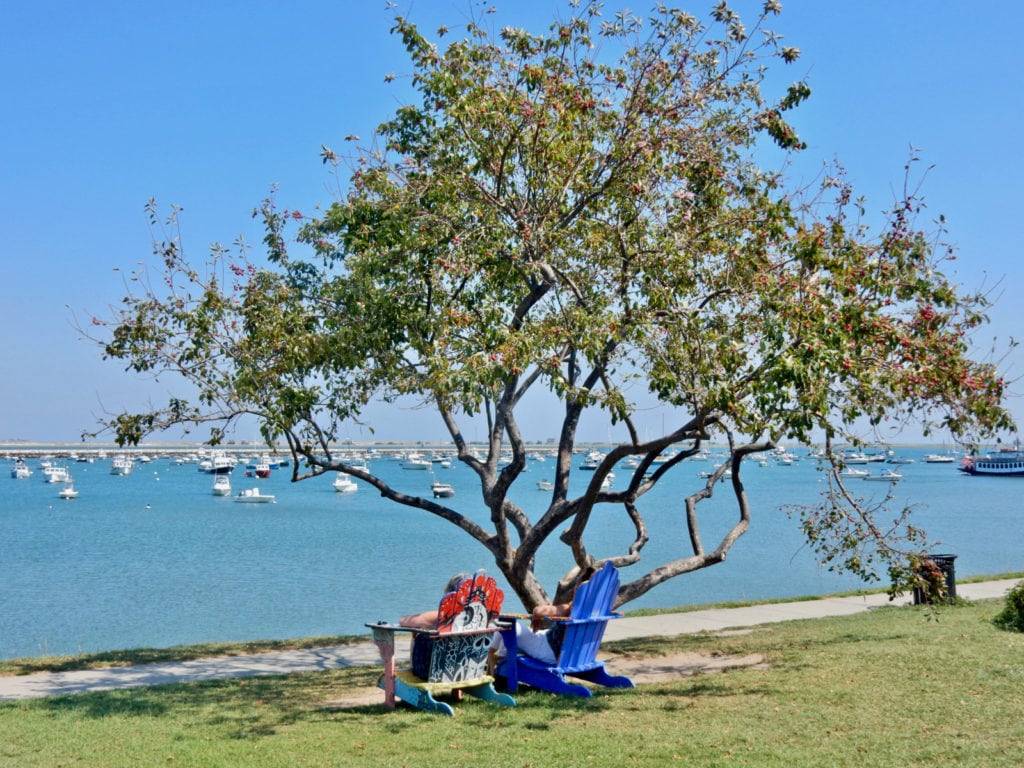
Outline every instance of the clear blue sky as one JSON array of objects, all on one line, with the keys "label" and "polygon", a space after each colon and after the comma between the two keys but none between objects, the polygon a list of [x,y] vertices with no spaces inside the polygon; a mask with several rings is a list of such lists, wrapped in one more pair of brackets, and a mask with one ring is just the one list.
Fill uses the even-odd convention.
[{"label": "clear blue sky", "polygon": [[[275,183],[282,206],[303,210],[331,202],[330,181],[318,156],[320,145],[339,146],[349,132],[365,137],[397,107],[408,67],[400,42],[389,35],[390,17],[382,0],[227,1],[162,3],[102,0],[91,3],[41,0],[7,5],[0,31],[4,116],[0,123],[0,209],[5,229],[2,239],[0,440],[75,441],[102,411],[162,402],[166,392],[160,384],[134,379],[76,337],[71,315],[102,314],[123,295],[122,275],[151,256],[143,205],[150,197],[182,207],[186,249],[201,260],[210,242],[231,243],[240,233],[256,245],[261,234],[249,214]],[[1020,253],[1021,124],[1024,74],[1017,38],[1024,23],[1024,3],[934,0],[838,2],[783,0],[784,12],[773,25],[803,56],[783,76],[789,81],[807,77],[814,94],[795,119],[812,159],[839,157],[876,211],[885,207],[901,185],[910,145],[919,148],[923,165],[934,165],[924,188],[931,212],[945,214],[960,252],[958,279],[971,288],[1001,282],[1001,299],[978,342],[1019,335],[1024,283]],[[399,0],[400,9],[431,32],[442,22],[458,33],[469,9],[493,5],[463,0]],[[497,22],[541,30],[568,5],[556,0],[495,0]],[[440,427],[425,412],[378,413],[372,418],[379,439],[440,439]],[[695,14],[705,15],[712,1],[679,3]],[[1024,357],[1006,360],[1012,377],[1024,372]],[[1024,407],[1016,396],[1009,403],[1021,421]],[[736,2],[741,13],[761,3]],[[392,71],[399,79],[389,87],[383,80]],[[603,426],[591,439],[607,436]]]}]

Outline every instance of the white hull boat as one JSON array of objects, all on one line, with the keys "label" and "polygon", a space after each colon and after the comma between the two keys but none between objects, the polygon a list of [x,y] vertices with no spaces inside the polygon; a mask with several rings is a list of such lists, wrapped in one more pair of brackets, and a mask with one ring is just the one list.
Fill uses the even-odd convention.
[{"label": "white hull boat", "polygon": [[868,474],[863,476],[862,479],[868,481],[872,481],[896,483],[903,478],[903,475],[894,471],[887,470],[877,474]]},{"label": "white hull boat", "polygon": [[438,481],[433,483],[431,487],[434,498],[449,498],[455,496],[455,489],[451,484]]},{"label": "white hull boat", "polygon": [[234,497],[234,501],[240,503],[276,503],[276,497],[273,495],[261,493],[257,487],[241,490],[238,495]]},{"label": "white hull boat", "polygon": [[226,475],[217,475],[212,486],[212,490],[211,491],[214,496],[227,496],[231,494],[230,476]]},{"label": "white hull boat", "polygon": [[335,491],[341,493],[352,493],[358,491],[358,485],[350,476],[343,472],[338,472],[335,479],[332,484]]}]

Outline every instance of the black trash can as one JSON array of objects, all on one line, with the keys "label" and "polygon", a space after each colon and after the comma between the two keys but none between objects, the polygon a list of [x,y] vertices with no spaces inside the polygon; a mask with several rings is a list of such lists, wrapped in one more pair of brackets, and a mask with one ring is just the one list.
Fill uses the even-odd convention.
[{"label": "black trash can", "polygon": [[[927,560],[931,561],[941,572],[945,580],[947,591],[947,601],[951,603],[955,602],[956,594],[955,560],[958,556],[951,554],[932,554],[927,556]],[[913,605],[919,605],[931,602],[921,587],[915,587],[913,591]]]}]

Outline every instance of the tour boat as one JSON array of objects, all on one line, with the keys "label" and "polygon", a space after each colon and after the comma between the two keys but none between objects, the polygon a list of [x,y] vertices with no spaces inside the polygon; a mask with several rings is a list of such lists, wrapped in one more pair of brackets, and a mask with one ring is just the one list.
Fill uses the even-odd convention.
[{"label": "tour boat", "polygon": [[961,462],[958,470],[971,475],[1010,476],[1024,476],[1024,454],[1018,449],[1003,449],[994,454],[965,457]]}]

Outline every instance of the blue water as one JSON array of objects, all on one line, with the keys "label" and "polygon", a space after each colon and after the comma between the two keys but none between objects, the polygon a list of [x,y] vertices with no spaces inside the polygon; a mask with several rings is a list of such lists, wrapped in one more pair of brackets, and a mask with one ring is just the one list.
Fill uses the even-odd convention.
[{"label": "blue water", "polygon": [[[0,658],[222,641],[363,633],[365,623],[431,607],[451,573],[493,567],[485,550],[451,525],[420,511],[388,503],[366,485],[355,494],[334,493],[329,476],[292,484],[284,468],[265,480],[247,480],[237,468],[231,480],[235,490],[255,484],[278,497],[274,505],[246,505],[210,495],[211,476],[161,458],[124,477],[110,476],[108,461],[69,464],[80,497],[71,501],[57,499],[58,486],[44,483],[34,461],[31,479],[9,480],[9,462],[3,462],[0,488]],[[858,587],[859,581],[822,570],[801,538],[798,522],[781,511],[782,504],[816,502],[824,484],[815,462],[805,459],[790,466],[746,467],[743,475],[753,506],[753,524],[723,564],[669,581],[626,609],[817,594]],[[905,477],[897,486],[897,502],[916,506],[916,522],[928,531],[934,551],[955,553],[957,576],[1024,570],[1024,529],[1018,522],[1024,479],[965,477],[951,464],[921,464],[922,451],[902,450],[919,462],[898,467]],[[643,502],[652,539],[643,552],[645,568],[689,553],[681,496],[698,487],[698,472],[712,465],[694,462]],[[448,503],[484,525],[487,521],[471,471],[459,465],[429,473],[401,469],[397,462],[381,459],[371,467],[400,489],[427,495],[433,475],[451,482],[458,492]],[[600,510],[586,541],[596,556],[622,552],[633,534],[621,511]],[[702,505],[703,537],[709,550],[737,516],[726,485],[712,499]],[[534,484],[554,471],[552,461],[531,464],[515,499],[535,518],[549,497]],[[561,544],[551,543],[543,551],[537,567],[543,583],[551,590],[570,560]],[[865,495],[881,497],[888,485],[852,480],[849,485]],[[506,607],[517,609],[517,599],[507,590]],[[638,567],[623,571],[624,581],[640,574]]]}]

